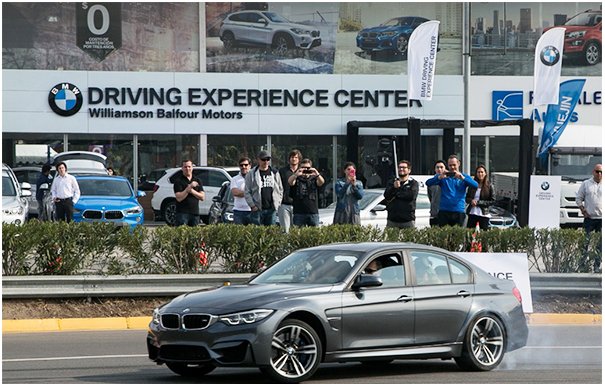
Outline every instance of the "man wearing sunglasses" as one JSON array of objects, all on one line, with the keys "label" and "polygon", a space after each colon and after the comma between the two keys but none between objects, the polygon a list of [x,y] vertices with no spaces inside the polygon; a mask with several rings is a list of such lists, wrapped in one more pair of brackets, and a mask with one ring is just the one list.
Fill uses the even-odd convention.
[{"label": "man wearing sunglasses", "polygon": [[283,188],[280,176],[278,170],[270,166],[271,155],[264,150],[259,152],[257,157],[258,161],[258,165],[252,168],[245,177],[245,199],[251,209],[251,221],[253,224],[270,226],[276,224],[276,213],[283,197]]},{"label": "man wearing sunglasses", "polygon": [[231,182],[231,191],[234,198],[233,219],[235,224],[241,224],[246,225],[251,224],[251,209],[245,198],[245,178],[251,167],[251,160],[247,157],[241,157],[238,162],[240,170],[240,173],[233,178]]},{"label": "man wearing sunglasses", "polygon": [[[584,217],[583,225],[587,238],[589,237],[591,232],[601,232],[602,224],[602,164],[596,164],[593,170],[593,177],[582,182],[577,194],[576,201]],[[601,259],[600,252],[595,257],[593,267],[595,272],[601,272]],[[587,254],[583,263],[584,265],[587,261]]]}]

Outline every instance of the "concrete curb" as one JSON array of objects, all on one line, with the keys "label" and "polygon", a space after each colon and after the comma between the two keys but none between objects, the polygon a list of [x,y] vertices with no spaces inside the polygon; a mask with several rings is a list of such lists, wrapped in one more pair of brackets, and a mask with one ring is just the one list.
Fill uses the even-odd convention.
[{"label": "concrete curb", "polygon": [[[112,330],[147,330],[151,317],[143,316],[141,317],[120,317],[96,318],[41,319],[2,320],[2,333],[22,333],[45,332],[70,331],[89,331]],[[564,314],[542,313],[534,313],[526,315],[527,319],[529,325],[602,325],[602,315],[584,314]]]}]

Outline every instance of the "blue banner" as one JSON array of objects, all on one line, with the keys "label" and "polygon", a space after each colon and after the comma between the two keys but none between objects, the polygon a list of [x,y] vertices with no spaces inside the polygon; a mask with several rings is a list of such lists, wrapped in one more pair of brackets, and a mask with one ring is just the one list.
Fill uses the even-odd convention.
[{"label": "blue banner", "polygon": [[543,158],[547,155],[549,149],[554,146],[563,132],[569,121],[581,95],[582,90],[585,83],[585,78],[565,81],[560,84],[559,95],[559,104],[549,104],[547,110],[544,120],[544,126],[542,134],[540,146],[538,150],[538,157]]}]

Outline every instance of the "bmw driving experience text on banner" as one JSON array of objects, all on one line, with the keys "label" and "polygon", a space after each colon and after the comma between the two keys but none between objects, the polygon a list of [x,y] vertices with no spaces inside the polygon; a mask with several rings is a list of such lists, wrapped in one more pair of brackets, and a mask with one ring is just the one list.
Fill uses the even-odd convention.
[{"label": "bmw driving experience text on banner", "polygon": [[408,98],[411,100],[432,100],[434,83],[434,78],[438,45],[438,33],[440,21],[432,20],[424,23],[415,29],[410,37],[408,45]]}]

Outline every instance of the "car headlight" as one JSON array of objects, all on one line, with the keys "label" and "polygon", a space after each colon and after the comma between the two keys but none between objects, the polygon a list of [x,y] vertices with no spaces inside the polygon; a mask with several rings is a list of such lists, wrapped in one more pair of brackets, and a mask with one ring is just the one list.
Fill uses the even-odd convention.
[{"label": "car headlight", "polygon": [[159,325],[160,323],[160,317],[159,308],[156,307],[153,311],[152,316],[152,322],[155,324]]},{"label": "car headlight", "polygon": [[580,38],[585,36],[586,32],[587,31],[575,31],[567,33],[566,37],[570,39]]},{"label": "car headlight", "polygon": [[295,33],[296,34],[300,35],[305,34],[310,35],[311,33],[311,31],[302,29],[300,28],[291,28],[291,31]]},{"label": "car headlight", "polygon": [[142,212],[142,208],[138,206],[136,207],[130,208],[126,210],[126,214],[140,214]]},{"label": "car headlight", "polygon": [[3,213],[7,215],[22,215],[24,211],[24,210],[23,206],[14,206],[12,207],[8,207],[3,210]]},{"label": "car headlight", "polygon": [[274,310],[259,309],[247,311],[219,316],[219,321],[221,321],[228,325],[233,325],[250,324],[264,319],[272,314]]}]

